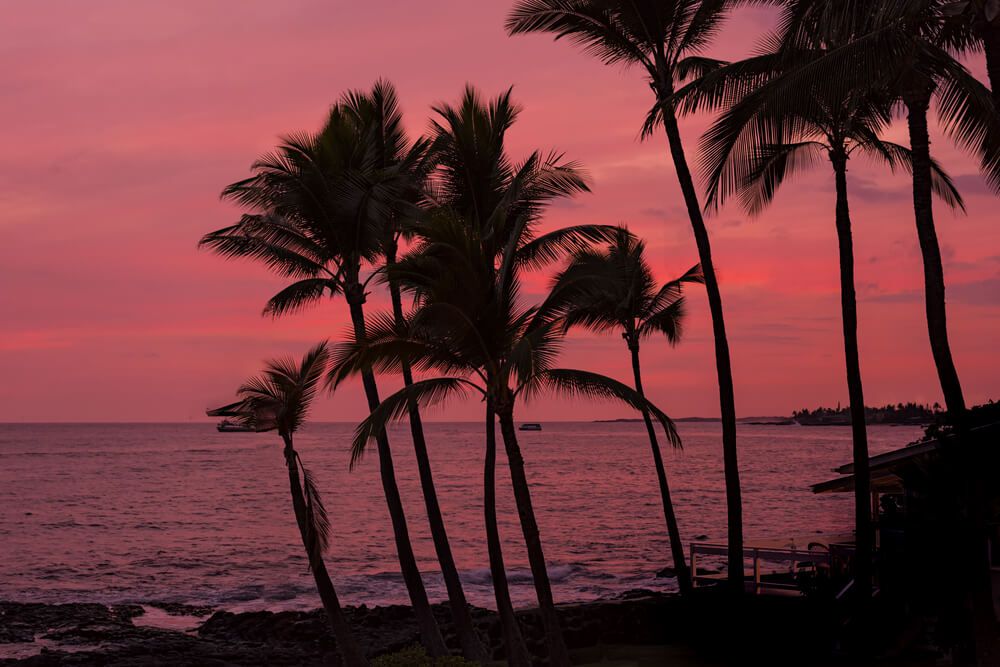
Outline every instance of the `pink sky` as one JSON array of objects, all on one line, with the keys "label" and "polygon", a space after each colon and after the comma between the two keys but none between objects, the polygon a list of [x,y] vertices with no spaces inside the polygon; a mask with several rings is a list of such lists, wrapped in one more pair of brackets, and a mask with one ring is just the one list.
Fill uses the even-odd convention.
[{"label": "pink sky", "polygon": [[[221,187],[248,174],[248,165],[283,133],[317,128],[329,104],[348,88],[367,87],[380,75],[396,83],[412,133],[425,129],[431,103],[455,100],[467,81],[491,95],[512,84],[525,112],[509,138],[515,157],[535,148],[558,148],[590,170],[594,192],[553,210],[546,224],[626,222],[648,241],[650,258],[662,278],[675,276],[697,261],[694,244],[662,139],[640,144],[636,136],[650,97],[638,74],[603,66],[569,46],[542,36],[506,38],[501,25],[511,0],[343,3],[320,0],[135,3],[131,0],[17,4],[0,26],[1,118],[5,134],[0,166],[0,421],[179,421],[203,418],[204,407],[229,399],[235,386],[271,355],[301,353],[310,343],[343,332],[347,313],[339,301],[277,322],[259,316],[264,302],[282,283],[256,264],[227,262],[195,248],[201,234],[234,222],[238,211],[217,199]],[[786,414],[795,408],[846,401],[839,316],[837,260],[831,175],[823,166],[785,186],[767,215],[750,222],[735,205],[709,220],[725,301],[740,415]],[[852,163],[851,181],[860,304],[862,366],[868,403],[940,400],[923,318],[921,269],[906,177]],[[938,210],[938,228],[946,263],[952,344],[968,401],[975,403],[998,395],[1000,312],[1000,235],[994,198],[978,176],[974,162],[935,135],[934,152],[963,188],[968,216]],[[718,414],[710,324],[703,294],[692,292],[686,340],[675,350],[653,341],[644,348],[645,382],[653,400],[674,416]],[[620,338],[575,334],[567,344],[564,363],[629,379],[626,352]],[[729,59],[746,54],[770,20],[766,12],[740,12],[711,54]],[[547,401],[521,409],[522,418],[581,419],[629,415],[617,406]],[[349,385],[315,407],[316,419],[357,420],[362,414],[360,391]],[[478,419],[481,406],[472,402],[435,411],[432,418]],[[691,118],[682,127],[691,155],[709,118]],[[398,385],[387,377],[383,394]],[[901,127],[892,136],[905,144]]]}]

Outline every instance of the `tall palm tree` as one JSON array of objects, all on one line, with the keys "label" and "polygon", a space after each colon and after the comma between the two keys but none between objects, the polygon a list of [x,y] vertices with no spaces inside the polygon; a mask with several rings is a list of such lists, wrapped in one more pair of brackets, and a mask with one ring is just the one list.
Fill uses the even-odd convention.
[{"label": "tall palm tree", "polygon": [[734,1],[723,0],[518,0],[507,21],[509,33],[547,32],[554,34],[556,39],[567,38],[610,65],[638,66],[646,73],[655,101],[643,132],[648,137],[659,124],[663,126],[697,245],[712,318],[721,412],[728,523],[728,576],[731,592],[742,593],[744,576],[742,508],[737,449],[735,404],[730,352],[725,326],[722,299],[711,251],[711,243],[685,153],[673,101],[675,88],[686,79],[714,66],[717,62],[698,55],[714,36]]},{"label": "tall palm tree", "polygon": [[[353,93],[348,96],[348,106],[358,117],[359,124],[371,123],[375,131],[375,167],[385,172],[393,170],[412,177],[388,204],[382,217],[386,225],[381,231],[381,254],[384,267],[392,267],[397,261],[398,245],[404,233],[403,220],[413,220],[420,217],[424,182],[435,164],[427,140],[421,139],[410,145],[404,132],[402,115],[394,88],[387,81],[377,81],[370,94]],[[475,628],[450,544],[435,486],[423,427],[418,405],[413,401],[408,408],[408,419],[418,471],[432,538],[446,588],[457,635],[465,658],[474,662],[483,662],[488,656]],[[402,298],[398,282],[389,278],[387,284],[394,317],[399,327],[404,323]],[[413,384],[413,373],[404,360],[401,370],[404,386]]]},{"label": "tall palm tree", "polygon": [[309,350],[298,364],[293,359],[279,359],[268,362],[262,374],[249,379],[237,390],[240,402],[215,411],[209,411],[209,415],[233,416],[258,432],[276,430],[284,443],[284,452],[295,518],[321,600],[330,621],[338,649],[345,664],[351,667],[362,667],[368,664],[350,628],[323,560],[323,555],[329,544],[331,528],[327,512],[313,476],[303,463],[294,445],[294,435],[304,422],[328,363],[329,354],[325,341]]},{"label": "tall palm tree", "polygon": [[[533,362],[532,343],[554,334],[551,327],[526,335],[532,314],[517,305],[518,275],[525,268],[536,267],[590,243],[609,239],[614,229],[606,226],[573,226],[537,235],[537,226],[547,203],[588,189],[577,166],[563,160],[560,154],[534,152],[522,163],[513,163],[505,150],[505,136],[520,112],[509,91],[486,103],[473,88],[468,88],[458,106],[439,105],[432,133],[437,167],[430,188],[431,213],[412,229],[416,247],[387,272],[417,299],[416,331],[425,332],[421,345],[447,340],[452,354],[459,355],[462,370],[477,369],[483,387],[487,387],[487,424],[500,420],[517,503],[552,664],[568,665],[568,654],[560,630],[520,450],[504,423],[513,424],[513,391],[503,391],[510,379],[513,349],[524,364]],[[487,427],[484,510],[494,589],[508,645],[508,656],[514,664],[525,664],[528,658],[513,614],[496,523],[494,428]],[[407,345],[416,345],[387,322],[378,332],[380,343],[356,344],[355,349],[398,352],[395,361],[407,361]],[[411,361],[415,370],[428,370],[426,346],[417,348]],[[342,364],[346,374],[368,366],[356,361]],[[399,370],[400,366],[388,362],[380,368]]]},{"label": "tall palm tree", "polygon": [[[582,326],[598,333],[619,331],[630,352],[635,391],[645,400],[640,368],[640,341],[661,334],[673,346],[680,340],[684,315],[683,284],[703,282],[700,267],[696,266],[680,277],[658,287],[644,254],[645,244],[622,227],[613,241],[604,248],[582,250],[574,253],[567,267],[553,279],[551,307],[560,313],[565,328]],[[652,453],[677,581],[681,592],[689,593],[692,583],[672,501],[666,472],[653,423],[648,410],[641,409]]]},{"label": "tall palm tree", "polygon": [[[397,165],[386,169],[378,162],[380,129],[377,118],[352,104],[360,96],[347,96],[332,107],[327,122],[319,133],[287,136],[275,151],[260,157],[253,166],[254,176],[227,186],[222,196],[249,210],[236,224],[205,235],[200,244],[225,257],[257,259],[279,275],[295,280],[269,300],[264,313],[281,315],[341,294],[347,302],[355,336],[364,338],[367,288],[375,273],[363,278],[362,269],[378,260],[391,206],[412,187],[412,175]],[[424,644],[432,655],[445,655],[447,649],[431,609],[410,540],[387,435],[381,432],[377,438],[381,481],[390,514],[401,570]],[[374,375],[369,370],[360,374],[370,411],[378,407],[379,395]]]},{"label": "tall palm tree", "polygon": [[[866,82],[834,91],[799,79],[789,86],[786,74],[821,58],[838,43],[829,36],[814,35],[811,44],[803,40],[792,53],[769,52],[721,68],[702,77],[678,95],[685,106],[709,106],[727,99],[736,100],[707,132],[702,141],[702,159],[708,178],[708,206],[717,206],[731,195],[737,195],[750,216],[761,214],[785,180],[815,164],[815,159],[824,155],[832,166],[836,196],[835,218],[839,252],[842,327],[853,440],[856,544],[855,589],[859,602],[871,597],[874,544],[870,490],[869,454],[858,340],[853,243],[848,195],[848,160],[856,154],[888,165],[890,169],[911,169],[912,153],[904,147],[880,138],[892,120],[891,98]],[[932,162],[933,186],[943,200],[951,206],[962,207],[961,199],[947,175]],[[778,44],[772,36],[770,45]]]}]

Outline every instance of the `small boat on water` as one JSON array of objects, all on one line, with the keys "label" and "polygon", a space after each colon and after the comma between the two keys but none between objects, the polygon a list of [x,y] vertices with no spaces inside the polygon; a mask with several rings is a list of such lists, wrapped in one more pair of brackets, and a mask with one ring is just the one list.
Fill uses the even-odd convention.
[{"label": "small boat on water", "polygon": [[524,431],[542,431],[542,426],[538,423],[524,423],[520,425],[519,430]]},{"label": "small boat on water", "polygon": [[220,432],[256,432],[253,428],[239,423],[228,420],[224,420],[217,424],[217,430]]}]

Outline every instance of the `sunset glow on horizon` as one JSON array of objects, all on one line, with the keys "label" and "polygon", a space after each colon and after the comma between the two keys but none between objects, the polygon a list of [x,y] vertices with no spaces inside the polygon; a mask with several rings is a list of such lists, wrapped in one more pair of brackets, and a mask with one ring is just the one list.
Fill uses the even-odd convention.
[{"label": "sunset glow on horizon", "polygon": [[[68,1],[18,5],[0,28],[5,103],[0,113],[6,133],[0,165],[0,421],[183,421],[204,418],[204,409],[230,400],[237,385],[269,357],[300,354],[321,338],[339,339],[349,322],[341,300],[276,321],[259,315],[265,302],[285,282],[251,262],[225,261],[196,247],[202,234],[235,222],[240,211],[217,197],[224,186],[248,175],[251,163],[287,133],[318,130],[327,109],[342,93],[386,78],[398,89],[411,139],[426,130],[435,103],[456,101],[467,82],[491,97],[511,86],[523,112],[508,139],[515,160],[535,149],[558,149],[589,172],[592,192],[551,208],[544,226],[624,222],[647,242],[649,258],[660,280],[678,276],[698,261],[695,245],[663,136],[640,143],[638,133],[652,97],[638,73],[605,66],[548,36],[507,37],[502,24],[511,1],[349,4],[319,0],[144,3],[108,0]],[[726,309],[739,415],[785,415],[798,408],[846,403],[832,172],[824,161],[780,190],[772,207],[755,220],[731,203],[708,219]],[[862,374],[868,404],[942,401],[926,334],[922,274],[908,177],[853,159],[849,176],[857,266]],[[996,201],[976,170],[976,162],[935,130],[931,149],[965,196],[967,215],[934,208],[945,264],[952,348],[969,405],[986,401],[1000,371],[1000,227]],[[643,347],[644,382],[650,398],[672,416],[717,416],[719,404],[710,321],[703,290],[692,288],[684,340],[675,348],[654,340]],[[566,342],[561,364],[629,378],[628,353],[618,334],[603,337],[576,331]],[[767,10],[737,12],[708,55],[724,58],[747,56],[772,21]],[[630,417],[620,406],[555,400],[526,405],[517,416],[526,420]],[[358,384],[350,383],[315,406],[315,420],[359,421],[367,412]],[[699,139],[712,118],[698,115],[681,124],[689,159],[696,165]],[[472,400],[429,412],[429,419],[480,419],[482,407]],[[525,298],[536,300],[549,274],[537,274],[525,285]],[[906,128],[896,125],[890,138],[906,145]],[[383,396],[400,384],[397,378],[382,379]],[[381,294],[373,294],[371,310],[387,306]],[[978,76],[984,67],[979,59],[968,63]]]}]

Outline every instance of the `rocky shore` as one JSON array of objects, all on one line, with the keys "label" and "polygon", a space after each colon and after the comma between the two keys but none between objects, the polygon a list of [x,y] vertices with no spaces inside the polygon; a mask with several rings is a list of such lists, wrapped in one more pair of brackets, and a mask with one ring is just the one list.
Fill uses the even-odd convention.
[{"label": "rocky shore", "polygon": [[[0,666],[38,667],[96,665],[112,666],[337,665],[341,664],[323,612],[230,612],[159,603],[152,605],[47,604],[0,602]],[[773,665],[856,665],[838,651],[835,633],[838,625],[828,605],[819,605],[805,598],[751,597],[734,606],[716,595],[706,593],[689,600],[642,591],[613,600],[559,606],[564,636],[577,664],[596,663],[607,657],[606,647],[669,647],[672,665],[768,664]],[[369,607],[347,607],[347,614],[363,647],[370,657],[393,653],[418,643],[417,625],[408,606]],[[499,620],[494,612],[474,607],[473,618],[495,661],[504,659]],[[530,651],[535,655],[545,654],[540,618],[533,609],[518,612]],[[434,607],[447,641],[458,654],[458,648],[444,604]],[[877,664],[928,664],[911,657],[903,662],[879,660]],[[661,659],[616,664],[664,664]]]},{"label": "rocky shore", "polygon": [[[84,603],[52,605],[32,603],[0,602],[0,657],[0,665],[46,666],[56,665],[339,665],[335,644],[322,609],[309,612],[253,612],[235,613],[171,604],[119,605],[111,607]],[[629,599],[561,606],[566,639],[571,648],[582,648],[602,643],[652,644],[662,640],[662,629],[670,606],[668,597],[645,593]],[[367,607],[348,607],[346,612],[366,652],[372,657],[392,653],[419,642],[417,627],[409,606]],[[495,659],[503,659],[500,624],[495,612],[473,607],[473,620]],[[541,623],[533,609],[518,613],[532,652],[544,653]],[[434,606],[447,642],[458,650],[446,605]],[[144,618],[153,613],[173,617],[179,629],[149,626]],[[190,627],[184,628],[184,619],[190,620]]]}]

